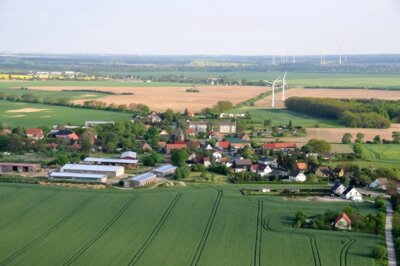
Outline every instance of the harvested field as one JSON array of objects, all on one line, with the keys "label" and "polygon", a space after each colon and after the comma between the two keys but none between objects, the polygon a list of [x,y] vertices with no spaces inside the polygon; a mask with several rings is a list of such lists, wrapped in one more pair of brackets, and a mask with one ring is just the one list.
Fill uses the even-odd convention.
[{"label": "harvested field", "polygon": [[[258,95],[263,92],[270,90],[270,88],[253,86],[205,86],[199,87],[200,93],[190,93],[186,92],[186,87],[100,87],[96,88],[88,87],[35,87],[35,90],[60,91],[65,89],[74,90],[91,89],[101,91],[106,91],[116,93],[134,93],[134,95],[110,95],[96,99],[108,103],[123,104],[140,103],[148,105],[152,110],[159,111],[163,111],[170,108],[176,111],[182,111],[187,107],[192,111],[198,111],[206,107],[210,107],[220,101],[227,100],[235,104]],[[90,98],[73,100],[76,103],[82,103]]]},{"label": "harvested field", "polygon": [[303,143],[307,143],[311,139],[322,139],[327,141],[331,143],[341,143],[342,136],[346,133],[351,133],[353,136],[353,141],[355,138],[357,133],[364,133],[365,137],[364,141],[371,141],[376,135],[380,135],[381,139],[392,140],[392,131],[400,131],[400,124],[392,124],[392,127],[387,129],[382,129],[360,128],[307,128],[307,137],[297,138],[281,138],[287,141],[295,142],[300,144]]},{"label": "harvested field", "polygon": [[[371,98],[389,100],[400,100],[400,91],[392,90],[384,90],[350,89],[312,89],[298,88],[294,88],[286,91],[286,98],[297,96],[304,97],[327,98],[337,98],[360,99],[369,99]],[[271,102],[272,96],[269,96],[257,102],[256,101],[256,106],[262,106],[267,107],[271,106]],[[284,106],[283,102],[281,101],[282,97],[282,93],[280,92],[276,94],[277,103],[276,101],[276,107],[283,108]]]}]

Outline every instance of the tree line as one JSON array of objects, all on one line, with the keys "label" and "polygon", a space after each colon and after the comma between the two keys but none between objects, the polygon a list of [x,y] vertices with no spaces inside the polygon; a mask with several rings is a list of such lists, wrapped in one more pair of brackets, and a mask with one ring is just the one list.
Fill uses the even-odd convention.
[{"label": "tree line", "polygon": [[291,97],[285,101],[286,107],[290,110],[313,116],[321,117],[325,118],[338,120],[345,125],[349,127],[374,128],[389,128],[391,125],[391,121],[398,121],[400,118],[400,101],[394,101],[371,99],[337,99],[323,98],[301,97]]}]

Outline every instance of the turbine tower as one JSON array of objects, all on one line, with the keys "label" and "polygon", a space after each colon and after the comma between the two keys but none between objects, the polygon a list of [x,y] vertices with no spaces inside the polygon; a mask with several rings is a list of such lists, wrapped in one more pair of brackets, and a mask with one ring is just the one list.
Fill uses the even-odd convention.
[{"label": "turbine tower", "polygon": [[272,108],[276,107],[275,106],[275,85],[278,81],[280,77],[279,77],[275,79],[272,85]]},{"label": "turbine tower", "polygon": [[286,101],[285,100],[285,86],[287,86],[285,78],[286,78],[287,71],[285,71],[282,81],[282,102]]}]

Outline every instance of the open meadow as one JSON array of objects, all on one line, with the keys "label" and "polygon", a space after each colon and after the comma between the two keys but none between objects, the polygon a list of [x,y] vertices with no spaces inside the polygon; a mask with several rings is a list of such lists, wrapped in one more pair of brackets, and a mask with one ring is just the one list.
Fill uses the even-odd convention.
[{"label": "open meadow", "polygon": [[61,125],[71,124],[72,125],[84,125],[85,121],[93,120],[120,121],[131,118],[131,114],[127,113],[111,111],[107,111],[69,107],[41,104],[0,101],[0,120],[4,125],[14,127],[18,126],[29,127]]},{"label": "open meadow", "polygon": [[[23,185],[0,184],[0,197],[2,201],[0,208],[0,265],[2,265],[141,265],[333,265],[376,265],[371,255],[372,249],[384,239],[372,234],[304,229],[296,229],[292,227],[294,215],[299,209],[310,215],[322,213],[329,209],[340,211],[351,203],[286,200],[276,196],[244,196],[238,191],[244,185],[202,186],[194,186],[148,190],[118,191],[114,190],[84,190]],[[355,203],[357,208],[363,214],[376,212],[372,203]]]}]

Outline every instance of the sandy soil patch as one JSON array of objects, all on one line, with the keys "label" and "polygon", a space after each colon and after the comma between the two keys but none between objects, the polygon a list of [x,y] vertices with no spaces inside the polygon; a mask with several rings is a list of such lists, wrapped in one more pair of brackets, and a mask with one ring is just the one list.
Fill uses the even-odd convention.
[{"label": "sandy soil patch", "polygon": [[[246,86],[205,86],[198,87],[200,93],[190,93],[186,92],[187,87],[101,87],[96,88],[90,87],[81,87],[34,87],[38,90],[43,90],[60,91],[65,89],[74,90],[91,89],[101,91],[108,91],[118,93],[134,93],[134,95],[109,95],[96,99],[108,103],[121,104],[140,103],[148,105],[152,110],[159,111],[163,111],[170,108],[176,111],[182,111],[187,107],[192,111],[198,111],[205,107],[209,107],[215,104],[219,101],[226,100],[233,102],[235,104],[244,100],[255,97],[261,93],[270,90],[270,87]],[[76,103],[83,103],[86,99],[80,99],[73,101]]]},{"label": "sandy soil patch", "polygon": [[51,118],[53,116],[39,116],[42,118]]},{"label": "sandy soil patch", "polygon": [[27,115],[13,115],[9,117],[17,118],[20,117],[24,117]]},{"label": "sandy soil patch", "polygon": [[[335,98],[358,99],[368,99],[372,98],[388,100],[400,100],[400,91],[390,90],[377,90],[355,89],[311,89],[297,88],[293,88],[286,91],[285,94],[286,98],[297,96],[304,97],[327,98]],[[271,106],[272,96],[269,96],[261,100],[256,103],[256,106],[262,107],[267,106]],[[280,92],[276,94],[276,107],[280,108],[284,107],[284,103],[282,101],[282,93]]]},{"label": "sandy soil patch", "polygon": [[97,97],[97,95],[93,94],[84,94],[79,97],[80,98],[88,98]]},{"label": "sandy soil patch", "polygon": [[6,111],[6,113],[30,113],[37,112],[50,111],[50,109],[46,109],[30,108],[24,108],[20,109],[10,110]]},{"label": "sandy soil patch", "polygon": [[363,133],[365,136],[365,141],[371,141],[376,135],[380,135],[381,139],[392,140],[392,131],[400,131],[400,124],[392,124],[391,128],[385,129],[358,128],[307,128],[307,137],[299,138],[280,138],[285,141],[294,142],[299,144],[303,144],[307,143],[311,139],[323,139],[331,143],[340,143],[344,133],[351,133],[353,136],[353,141],[355,138],[357,133]]}]

